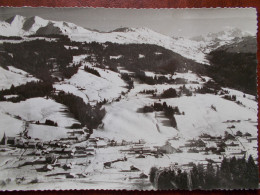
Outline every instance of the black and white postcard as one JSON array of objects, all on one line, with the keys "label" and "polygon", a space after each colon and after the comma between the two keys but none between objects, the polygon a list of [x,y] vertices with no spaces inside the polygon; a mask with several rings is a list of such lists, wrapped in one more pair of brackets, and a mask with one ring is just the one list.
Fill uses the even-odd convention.
[{"label": "black and white postcard", "polygon": [[257,115],[258,109],[256,72],[257,66],[257,17],[255,8],[145,9],[85,8],[23,8],[0,7],[0,190],[55,190],[78,189],[172,190],[181,189],[191,190],[230,189],[258,189],[258,120]]}]

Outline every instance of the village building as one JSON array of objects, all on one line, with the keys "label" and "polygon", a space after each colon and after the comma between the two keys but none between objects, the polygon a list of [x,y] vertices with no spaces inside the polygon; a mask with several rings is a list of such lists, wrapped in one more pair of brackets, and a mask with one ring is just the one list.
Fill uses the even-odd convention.
[{"label": "village building", "polygon": [[75,130],[67,133],[71,135],[69,136],[75,137],[77,135],[83,135],[84,133],[84,131],[82,130]]},{"label": "village building", "polygon": [[96,148],[103,148],[107,147],[107,143],[103,140],[100,140],[96,142]]},{"label": "village building", "polygon": [[5,132],[1,141],[0,140],[0,145],[9,145],[14,146],[18,144],[20,140],[20,138],[18,137],[7,137],[5,134]]},{"label": "village building", "polygon": [[86,148],[86,150],[85,150],[88,155],[94,155],[95,153],[95,149],[93,148]]},{"label": "village building", "polygon": [[257,139],[258,141],[257,137],[248,137],[247,139],[249,143],[256,143],[257,145]]},{"label": "village building", "polygon": [[227,143],[225,148],[226,154],[235,154],[242,153],[245,151],[241,149],[243,148],[238,144],[236,143],[231,142],[233,143],[228,144]]},{"label": "village building", "polygon": [[172,146],[170,143],[171,142],[165,142],[167,143],[163,146],[159,147],[157,151],[160,152],[167,154],[172,154],[177,152],[177,149],[173,147]]},{"label": "village building", "polygon": [[36,149],[36,147],[37,143],[35,142],[29,142],[27,146],[27,147],[32,149]]}]

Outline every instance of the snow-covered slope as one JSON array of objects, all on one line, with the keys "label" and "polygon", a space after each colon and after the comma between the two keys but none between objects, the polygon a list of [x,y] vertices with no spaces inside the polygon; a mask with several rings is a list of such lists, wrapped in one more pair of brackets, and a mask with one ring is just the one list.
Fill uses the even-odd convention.
[{"label": "snow-covered slope", "polygon": [[17,15],[10,18],[5,21],[0,22],[0,35],[5,36],[21,36],[33,34],[40,28],[47,25],[50,22],[48,21],[36,16],[34,17],[28,18],[21,16]]},{"label": "snow-covered slope", "polygon": [[[28,131],[30,137],[46,140],[51,140],[63,137],[67,137],[67,127],[69,127],[74,123],[79,123],[78,121],[69,116],[63,111],[68,108],[63,105],[55,102],[54,100],[42,98],[32,98],[18,103],[6,102],[0,102],[0,118],[1,126],[0,137],[2,137],[4,133],[8,136],[15,136],[19,133],[21,133],[24,129],[25,122],[29,122]],[[55,127],[43,125],[30,124],[38,121],[44,124],[46,119],[51,120],[57,123],[59,127]]]},{"label": "snow-covered slope", "polygon": [[[83,61],[85,55],[81,56],[74,56],[74,63],[82,61],[82,62],[82,66],[79,68],[78,72],[69,79],[67,79],[62,82],[56,83],[54,86],[57,90],[66,92],[67,93],[71,93],[77,96],[82,98],[86,103],[94,103],[103,101],[105,99],[109,101],[118,98],[121,94],[121,92],[127,92],[126,84],[121,78],[120,74],[109,70],[105,70],[100,68],[94,67],[89,63]],[[84,65],[92,68],[99,72],[100,77],[93,74],[89,73],[84,70]]]},{"label": "snow-covered slope", "polygon": [[128,28],[123,31],[113,31],[108,33],[104,33],[89,31],[85,33],[70,34],[72,40],[76,41],[97,42],[105,43],[106,42],[110,42],[122,44],[129,44],[133,43],[138,44],[153,44],[158,45],[170,50],[183,56],[189,59],[192,59],[199,63],[208,63],[203,52],[200,49],[202,43],[199,43],[195,41],[183,38],[178,39],[174,39],[170,37],[156,32],[147,28],[144,27],[140,28]]},{"label": "snow-covered slope", "polygon": [[[107,113],[103,121],[104,127],[95,131],[93,135],[107,137],[116,140],[132,140],[137,141],[143,138],[147,143],[154,144],[162,144],[168,140],[176,136],[182,138],[180,143],[184,143],[182,139],[192,139],[197,137],[204,133],[208,133],[211,135],[224,135],[225,131],[236,133],[238,130],[244,133],[248,132],[254,136],[257,136],[257,103],[252,96],[238,91],[225,88],[223,89],[229,91],[229,95],[236,95],[237,99],[244,105],[239,105],[235,102],[224,99],[221,95],[203,94],[195,94],[191,96],[183,96],[176,98],[161,99],[161,103],[165,102],[173,107],[178,106],[180,112],[184,112],[184,115],[175,115],[177,123],[177,128],[169,127],[163,123],[166,120],[160,112],[142,113],[137,110],[147,105],[151,105],[155,102],[160,102],[155,98],[151,98],[151,95],[141,94],[138,92],[145,90],[156,90],[159,95],[163,90],[171,88],[178,90],[181,85],[171,85],[167,84],[157,85],[148,85],[135,82],[134,89],[120,101],[105,106]],[[180,73],[174,76],[174,78],[186,78],[189,84],[186,84],[186,87],[192,90],[203,85],[202,80],[195,74],[190,72],[188,73]],[[201,84],[193,84],[192,81],[197,81]],[[234,124],[232,121],[239,121]],[[212,109],[212,104],[216,109]],[[231,130],[230,127],[234,125]],[[175,144],[180,144],[176,142]]]},{"label": "snow-covered slope", "polygon": [[8,66],[9,70],[3,69],[4,68],[0,67],[0,89],[9,89],[12,85],[16,86],[27,83],[28,82],[32,81],[36,81],[39,80],[33,77],[33,76],[28,73],[24,71],[11,66]]}]

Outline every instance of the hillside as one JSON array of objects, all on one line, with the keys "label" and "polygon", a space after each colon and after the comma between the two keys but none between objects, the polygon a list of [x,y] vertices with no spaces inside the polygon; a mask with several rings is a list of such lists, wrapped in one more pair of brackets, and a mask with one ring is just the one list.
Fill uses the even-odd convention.
[{"label": "hillside", "polygon": [[209,69],[209,76],[211,77],[223,86],[227,86],[255,95],[257,90],[256,81],[256,73],[257,61],[256,54],[257,50],[256,37],[246,37],[241,41],[237,43],[230,44],[222,46],[217,49],[210,52],[208,58],[212,65]]}]

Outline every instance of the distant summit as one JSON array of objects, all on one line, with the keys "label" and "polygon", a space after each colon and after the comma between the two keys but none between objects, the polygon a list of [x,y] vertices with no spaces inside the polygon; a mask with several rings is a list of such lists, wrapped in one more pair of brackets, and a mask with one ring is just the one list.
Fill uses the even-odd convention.
[{"label": "distant summit", "polygon": [[212,41],[217,39],[220,40],[231,40],[236,38],[240,38],[250,36],[254,36],[250,33],[245,31],[240,30],[242,29],[236,28],[226,27],[226,29],[218,32],[212,33],[212,32],[207,34],[206,36],[201,36],[203,35],[192,37],[191,40],[198,41]]}]

